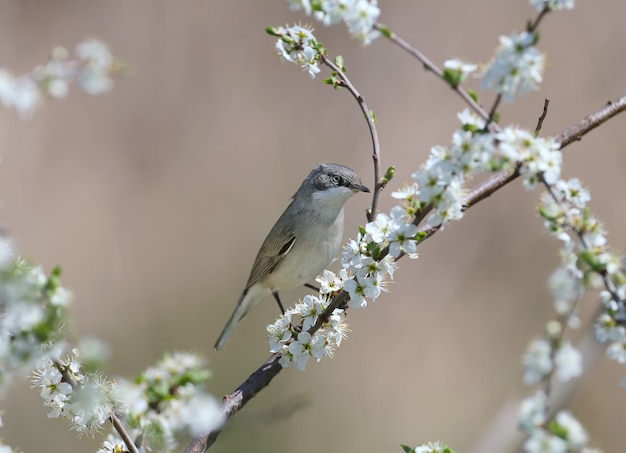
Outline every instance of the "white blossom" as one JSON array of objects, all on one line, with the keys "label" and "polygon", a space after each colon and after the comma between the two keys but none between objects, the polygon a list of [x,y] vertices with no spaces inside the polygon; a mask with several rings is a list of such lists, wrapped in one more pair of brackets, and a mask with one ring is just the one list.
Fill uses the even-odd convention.
[{"label": "white blossom", "polygon": [[530,0],[530,4],[534,7],[539,11],[543,11],[546,7],[552,10],[572,10],[575,6],[575,0]]},{"label": "white blossom", "polygon": [[531,432],[536,428],[543,425],[547,419],[547,410],[548,396],[542,391],[537,391],[535,394],[523,400],[520,406],[518,414],[518,424],[521,430],[525,432]]},{"label": "white blossom", "polygon": [[312,29],[301,25],[294,25],[288,28],[282,27],[278,27],[272,31],[278,38],[275,45],[278,56],[281,60],[293,63],[309,74],[312,79],[321,71],[318,65],[319,56],[317,48],[318,43],[313,34]]},{"label": "white blossom", "polygon": [[500,37],[500,45],[495,56],[486,66],[480,75],[483,78],[481,88],[486,89],[492,88],[506,99],[512,101],[517,93],[523,94],[538,87],[538,84],[542,82],[542,74],[545,61],[544,56],[534,45],[536,38],[535,33],[523,32],[518,35],[504,36]]},{"label": "white blossom", "polygon": [[582,357],[579,351],[573,347],[569,341],[561,343],[554,356],[554,361],[556,368],[556,376],[560,381],[565,382],[582,374]]},{"label": "white blossom", "polygon": [[588,441],[588,436],[581,424],[570,412],[565,410],[566,411],[559,411],[554,419],[566,433],[566,439],[570,447],[578,449],[584,447]]},{"label": "white blossom", "polygon": [[540,338],[541,339],[536,339],[531,342],[523,358],[524,370],[523,380],[527,384],[534,384],[540,382],[542,378],[552,371],[553,365],[551,357],[552,350],[550,344],[547,340]]}]

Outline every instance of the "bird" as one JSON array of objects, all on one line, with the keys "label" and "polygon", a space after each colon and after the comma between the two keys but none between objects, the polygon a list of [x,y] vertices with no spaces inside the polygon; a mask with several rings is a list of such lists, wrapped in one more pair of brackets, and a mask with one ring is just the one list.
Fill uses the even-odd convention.
[{"label": "bird", "polygon": [[280,300],[279,291],[291,289],[303,285],[321,273],[336,256],[342,241],[343,234],[344,214],[343,205],[357,192],[370,192],[353,169],[339,163],[322,163],[312,170],[304,180],[292,198],[291,202],[276,222],[261,245],[253,265],[247,282],[235,309],[214,345],[216,350],[222,350],[241,321],[254,306],[271,294],[284,314],[284,309]]}]

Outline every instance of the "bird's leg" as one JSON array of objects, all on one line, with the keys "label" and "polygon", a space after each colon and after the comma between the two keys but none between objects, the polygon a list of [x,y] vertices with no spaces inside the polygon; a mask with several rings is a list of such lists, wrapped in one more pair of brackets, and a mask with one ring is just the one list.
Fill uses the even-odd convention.
[{"label": "bird's leg", "polygon": [[313,285],[309,283],[305,283],[304,286],[317,292],[319,292],[320,288]]},{"label": "bird's leg", "polygon": [[278,292],[277,290],[273,290],[272,293],[283,315],[284,315],[285,311],[278,294]]}]

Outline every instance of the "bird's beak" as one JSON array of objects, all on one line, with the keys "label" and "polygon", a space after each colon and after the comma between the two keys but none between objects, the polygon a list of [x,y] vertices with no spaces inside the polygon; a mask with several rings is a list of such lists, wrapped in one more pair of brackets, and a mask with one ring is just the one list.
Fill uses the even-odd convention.
[{"label": "bird's beak", "polygon": [[364,185],[360,184],[356,184],[352,186],[352,190],[356,191],[369,193],[371,191]]}]

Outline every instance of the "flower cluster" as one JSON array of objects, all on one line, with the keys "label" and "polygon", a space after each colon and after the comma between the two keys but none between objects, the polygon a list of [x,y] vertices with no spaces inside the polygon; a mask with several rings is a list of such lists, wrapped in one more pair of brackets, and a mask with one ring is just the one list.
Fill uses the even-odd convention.
[{"label": "flower cluster", "polygon": [[[126,409],[126,422],[130,429],[130,434],[133,439],[140,439],[145,451],[174,451],[177,446],[176,436],[188,432],[195,436],[207,433],[223,424],[224,418],[220,405],[215,399],[201,390],[201,386],[211,376],[204,361],[195,355],[183,353],[166,355],[157,365],[146,370],[134,383],[124,381],[120,385],[119,397]],[[124,444],[118,434],[110,434],[98,453],[114,453],[120,451]]]},{"label": "flower cluster", "polygon": [[[608,247],[605,229],[599,220],[591,214],[587,205],[590,195],[577,178],[568,181],[560,180],[548,186],[549,192],[544,195],[539,210],[548,233],[560,240],[562,244],[561,252],[563,263],[560,272],[560,283],[553,285],[562,291],[555,306],[557,313],[570,311],[571,301],[584,292],[584,287],[592,285],[600,279],[605,289],[599,294],[604,310],[597,320],[595,328],[596,338],[602,342],[612,342],[606,351],[610,357],[621,363],[626,363],[626,282],[626,277],[623,271],[623,260],[621,256],[613,254]],[[574,322],[578,319],[573,312]],[[591,277],[595,275],[596,281]]]},{"label": "flower cluster", "polygon": [[[564,341],[560,342],[555,339],[538,338],[531,342],[523,358],[524,370],[524,382],[529,385],[538,383],[549,377],[554,372],[556,376],[560,381],[565,382],[575,377],[578,377],[582,372],[582,358],[578,350],[573,347],[569,341]],[[555,333],[560,331],[560,329],[556,329]]]},{"label": "flower cluster", "polygon": [[413,185],[393,193],[395,198],[403,200],[403,205],[393,208],[390,215],[379,213],[374,220],[361,229],[358,240],[352,240],[345,246],[342,256],[342,268],[339,274],[326,270],[317,280],[320,285],[320,297],[309,295],[294,307],[288,310],[274,323],[267,326],[271,352],[281,354],[280,362],[283,367],[293,366],[302,370],[310,358],[314,358],[318,361],[327,356],[331,356],[346,335],[345,313],[343,309],[336,309],[317,331],[310,332],[329,305],[330,297],[344,290],[349,294],[352,307],[366,307],[369,299],[376,300],[392,278],[395,270],[395,262],[399,256],[405,254],[411,258],[417,258],[417,244],[418,228],[409,222],[416,209],[417,185]]},{"label": "flower cluster", "polygon": [[70,293],[60,285],[60,268],[55,268],[48,277],[40,267],[33,266],[21,259],[15,258],[12,245],[7,238],[0,236],[0,333],[0,390],[15,373],[26,374],[41,360],[58,350],[63,340],[64,331],[62,327],[68,318],[67,308],[70,298]]},{"label": "flower cluster", "polygon": [[419,186],[419,191],[415,195],[420,201],[421,205],[432,205],[433,212],[428,219],[428,224],[432,226],[444,226],[447,222],[462,219],[465,199],[464,185],[466,180],[476,173],[487,171],[511,170],[515,168],[525,177],[524,184],[529,188],[534,188],[539,180],[555,181],[560,175],[561,164],[562,160],[558,145],[554,140],[535,136],[528,131],[512,126],[503,129],[497,133],[492,133],[485,130],[485,121],[466,110],[457,115],[463,126],[453,133],[451,147],[437,146],[433,147],[427,161],[412,176]]},{"label": "flower cluster", "polygon": [[75,430],[81,435],[94,435],[101,430],[103,425],[119,406],[116,396],[117,386],[99,373],[87,373],[82,367],[79,358],[78,350],[74,349],[64,360],[58,359],[47,359],[45,363],[34,372],[32,380],[33,386],[39,389],[45,405],[51,409],[47,417],[64,419],[70,424],[71,429]]},{"label": "flower cluster", "polygon": [[494,136],[499,143],[497,156],[501,162],[520,164],[519,173],[524,176],[524,185],[530,189],[534,189],[542,178],[548,184],[554,183],[560,178],[562,159],[562,155],[559,150],[560,145],[553,140],[535,136],[530,131],[513,127],[509,127]]},{"label": "flower cluster", "polygon": [[299,66],[313,78],[320,72],[318,64],[322,47],[320,43],[315,38],[312,32],[312,28],[301,25],[294,25],[290,27],[270,27],[265,30],[270,34],[279,37],[275,44],[277,54],[282,61],[287,61],[295,64]]},{"label": "flower cluster", "polygon": [[569,411],[560,411],[550,420],[548,413],[548,397],[543,391],[539,391],[522,402],[518,415],[518,424],[521,430],[529,435],[524,445],[524,451],[528,453],[562,452],[579,451],[588,443],[588,437],[583,427]]},{"label": "flower cluster", "polygon": [[574,8],[575,4],[575,0],[530,0],[530,4],[534,7],[540,12],[546,9],[553,10],[570,10]]},{"label": "flower cluster", "polygon": [[356,39],[364,45],[368,45],[381,34],[373,28],[380,14],[380,10],[377,5],[377,0],[289,0],[290,5],[290,9],[295,10],[303,9],[307,15],[312,15],[326,26],[342,22],[346,25],[351,36]]},{"label": "flower cluster", "polygon": [[[303,371],[310,358],[314,358],[318,361],[327,356],[332,356],[335,348],[339,346],[347,333],[347,327],[344,321],[344,310],[336,309],[328,319],[313,335],[309,331],[318,321],[320,315],[326,310],[329,302],[328,298],[308,295],[294,307],[289,309],[274,323],[267,326],[270,342],[270,351],[281,355],[279,362],[284,368],[292,366]],[[330,271],[325,271],[324,278],[326,288],[334,284],[342,287],[343,281]],[[296,318],[301,322],[296,324]],[[295,324],[299,328],[293,328]]]},{"label": "flower cluster", "polygon": [[62,98],[66,96],[69,90],[69,86],[75,79],[81,88],[88,93],[95,95],[103,93],[111,89],[113,84],[112,77],[120,71],[121,65],[115,61],[106,45],[96,40],[89,40],[76,45],[76,59],[71,59],[68,51],[62,47],[53,48],[49,61],[42,65],[36,67],[29,73],[16,77],[12,76],[8,71],[0,68],[0,102],[4,107],[17,109],[22,118],[30,118],[45,94],[54,98]]},{"label": "flower cluster", "polygon": [[[549,283],[553,298],[556,319],[547,323],[544,336],[532,341],[523,359],[524,369],[524,381],[528,384],[542,383],[547,384],[553,377],[562,382],[580,376],[582,372],[582,355],[563,335],[566,328],[579,328],[580,322],[577,311],[577,303],[584,296],[586,288],[601,282],[606,289],[600,293],[604,309],[596,324],[597,340],[614,342],[607,349],[608,355],[618,361],[626,362],[626,340],[624,298],[626,294],[626,279],[622,271],[622,259],[608,251],[605,229],[591,213],[587,205],[591,196],[578,179],[560,180],[560,157],[555,165],[539,173],[537,181],[541,181],[548,190],[542,196],[539,212],[543,218],[546,231],[561,242],[562,263],[550,278]],[[549,395],[541,391],[523,402],[520,411],[520,426],[529,436],[524,446],[526,452],[531,453],[549,451],[563,452],[582,449],[587,443],[587,435],[578,421],[568,411],[561,411],[550,419],[547,408]]]},{"label": "flower cluster", "polygon": [[454,453],[454,451],[449,447],[441,442],[437,441],[438,442],[430,442],[423,444],[417,446],[413,448],[403,445],[403,450],[407,453]]},{"label": "flower cluster", "polygon": [[451,59],[444,62],[443,78],[450,83],[451,86],[456,87],[467,79],[470,74],[477,70],[478,66],[474,64],[465,62],[459,59]]},{"label": "flower cluster", "polygon": [[[391,195],[402,204],[391,209],[390,214],[378,213],[373,221],[361,228],[358,239],[349,241],[344,249],[342,257],[342,270],[339,275],[327,271],[320,279],[322,295],[343,289],[349,294],[352,307],[366,307],[369,300],[376,300],[392,278],[396,261],[402,254],[416,259],[420,233],[413,221],[416,215],[428,206],[431,211],[425,222],[434,227],[442,227],[448,222],[462,218],[465,200],[464,182],[478,172],[517,169],[525,178],[525,185],[530,188],[536,187],[538,181],[557,181],[561,170],[561,154],[554,140],[534,136],[529,132],[516,127],[509,127],[496,134],[485,130],[485,121],[466,110],[458,115],[463,127],[453,133],[451,147],[435,146],[425,164],[413,175],[415,183],[398,190]],[[338,346],[327,340],[324,332],[319,339],[307,332],[311,324],[297,332],[292,326],[292,316],[316,304],[325,307],[328,302],[323,298],[308,298],[268,328],[272,352],[284,353],[284,366],[294,363],[300,369],[310,357],[320,358],[326,355],[325,348]],[[559,369],[559,376],[576,376],[576,364],[570,349],[564,344],[560,356],[566,370]],[[529,354],[528,363],[540,362],[540,357]],[[539,364],[540,369],[546,369],[546,364]]]},{"label": "flower cluster", "polygon": [[539,35],[529,32],[523,32],[519,34],[514,34],[509,37],[505,36],[500,37],[500,45],[495,56],[486,66],[480,75],[482,79],[481,89],[493,89],[509,101],[513,100],[517,92],[523,94],[538,87],[542,80],[542,74],[545,62],[544,56],[535,46]]}]

